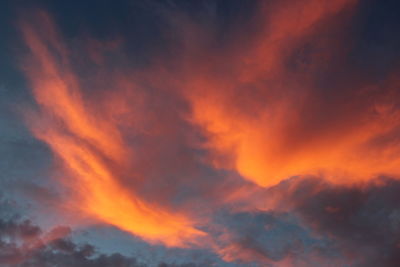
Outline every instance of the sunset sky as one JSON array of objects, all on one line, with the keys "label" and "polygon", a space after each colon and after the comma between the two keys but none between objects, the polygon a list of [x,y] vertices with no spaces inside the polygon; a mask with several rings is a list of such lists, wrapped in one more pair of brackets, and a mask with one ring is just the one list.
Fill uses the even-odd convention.
[{"label": "sunset sky", "polygon": [[0,267],[331,267],[399,267],[400,261],[400,2],[395,0],[33,0],[2,0],[0,6]]}]

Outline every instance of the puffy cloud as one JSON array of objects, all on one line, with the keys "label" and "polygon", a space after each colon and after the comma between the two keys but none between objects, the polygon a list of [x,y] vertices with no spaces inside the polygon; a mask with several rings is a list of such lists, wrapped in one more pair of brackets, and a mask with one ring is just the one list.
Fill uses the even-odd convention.
[{"label": "puffy cloud", "polygon": [[[31,220],[23,219],[15,215],[8,218],[0,218],[0,266],[8,267],[13,266],[18,267],[55,266],[68,267],[66,266],[89,267],[103,266],[108,267],[146,267],[150,265],[136,258],[122,255],[118,253],[108,254],[102,254],[92,245],[86,243],[82,244],[75,243],[70,237],[71,231],[70,227],[59,226],[54,228],[48,232],[44,232],[41,228],[30,221]],[[194,263],[189,262],[181,264],[169,264],[161,262],[157,266],[170,267],[192,267],[199,266]],[[3,211],[7,205],[6,201],[0,202],[0,210]]]}]

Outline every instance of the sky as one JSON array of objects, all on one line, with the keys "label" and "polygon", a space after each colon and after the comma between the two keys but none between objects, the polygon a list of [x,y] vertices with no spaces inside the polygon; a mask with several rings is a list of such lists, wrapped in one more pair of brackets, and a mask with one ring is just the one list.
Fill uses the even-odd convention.
[{"label": "sky", "polygon": [[98,0],[73,1],[51,0],[3,0],[0,6],[0,267],[11,267],[248,267],[394,267],[400,265],[400,36],[400,3],[395,0]]}]

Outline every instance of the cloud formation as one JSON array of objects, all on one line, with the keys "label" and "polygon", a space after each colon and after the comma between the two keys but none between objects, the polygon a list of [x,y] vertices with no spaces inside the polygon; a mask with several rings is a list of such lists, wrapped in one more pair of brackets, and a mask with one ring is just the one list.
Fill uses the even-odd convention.
[{"label": "cloud formation", "polygon": [[[99,266],[112,267],[118,266],[121,267],[146,267],[150,265],[139,261],[136,258],[124,256],[118,253],[108,255],[97,252],[95,246],[88,244],[75,244],[68,236],[70,229],[66,227],[59,227],[54,229],[49,233],[44,234],[40,228],[28,220],[22,221],[15,219],[13,220],[0,220],[0,266],[16,266],[20,267],[37,266],[59,266],[63,267],[72,266],[81,267],[86,266],[95,267]],[[162,262],[157,265],[160,267],[183,267],[198,266],[194,263],[178,264],[167,264]]]},{"label": "cloud formation", "polygon": [[[83,102],[79,88],[79,84],[69,66],[68,52],[59,39],[58,35],[49,18],[45,13],[39,12],[36,19],[42,30],[38,30],[25,22],[22,26],[23,36],[32,54],[32,58],[25,62],[24,68],[34,89],[34,95],[36,100],[41,107],[41,111],[47,118],[32,123],[32,129],[37,137],[50,145],[52,149],[62,160],[71,175],[67,182],[76,193],[70,205],[78,206],[81,211],[109,223],[153,241],[161,241],[171,245],[183,245],[185,238],[202,235],[201,231],[194,229],[190,220],[184,216],[167,212],[161,208],[143,201],[132,192],[128,192],[118,184],[108,165],[119,165],[123,168],[130,149],[124,144],[117,128],[105,118],[112,115],[97,115],[88,111]],[[56,61],[55,56],[60,56],[60,62]]]},{"label": "cloud formation", "polygon": [[[38,2],[28,4],[35,8],[20,11],[17,25],[23,46],[18,58],[35,105],[22,105],[25,123],[34,137],[44,143],[52,152],[52,174],[40,181],[45,185],[24,184],[24,191],[36,196],[45,214],[48,206],[60,207],[58,217],[68,216],[80,227],[99,224],[110,225],[156,246],[177,247],[217,255],[222,261],[211,262],[209,266],[396,266],[399,243],[397,239],[399,220],[397,195],[400,189],[399,103],[398,52],[390,48],[398,41],[394,36],[396,19],[375,1],[338,0],[264,1],[149,1],[134,3],[122,0],[112,4],[88,2],[83,4]],[[2,230],[8,241],[3,242],[5,264],[20,266],[51,266],[58,262],[70,266],[142,266],[138,259],[117,254],[104,256],[90,245],[78,245],[67,238],[70,228],[41,229],[30,222],[4,221]],[[40,188],[50,188],[55,182],[64,190],[41,197]]]}]

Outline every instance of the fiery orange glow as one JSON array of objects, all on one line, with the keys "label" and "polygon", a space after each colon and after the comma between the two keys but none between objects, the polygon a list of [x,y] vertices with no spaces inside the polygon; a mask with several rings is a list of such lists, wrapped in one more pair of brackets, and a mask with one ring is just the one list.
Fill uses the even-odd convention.
[{"label": "fiery orange glow", "polygon": [[71,175],[65,183],[73,190],[73,199],[69,200],[69,205],[80,210],[86,215],[115,226],[132,233],[152,242],[161,242],[170,246],[184,246],[189,240],[204,235],[201,231],[194,228],[194,222],[183,215],[171,212],[157,205],[148,203],[140,198],[132,192],[125,189],[120,185],[116,176],[111,171],[111,166],[119,166],[123,168],[126,163],[124,159],[130,152],[123,140],[117,126],[104,115],[112,112],[119,107],[106,106],[110,111],[104,110],[104,114],[96,114],[86,104],[80,91],[80,86],[68,60],[68,49],[64,47],[51,21],[46,14],[41,13],[38,20],[42,30],[24,22],[22,26],[23,35],[32,55],[24,67],[34,90],[34,96],[40,106],[40,118],[29,122],[32,130],[38,138],[47,143],[64,164]]},{"label": "fiery orange glow", "polygon": [[[275,11],[268,19],[264,31],[245,55],[235,56],[231,59],[234,76],[217,76],[207,70],[199,75],[190,72],[185,87],[190,89],[186,94],[193,107],[192,122],[202,127],[208,137],[207,148],[214,152],[211,159],[213,166],[221,168],[235,169],[244,177],[262,186],[272,186],[289,177],[300,175],[323,175],[334,182],[347,183],[369,179],[381,174],[400,174],[399,164],[400,160],[399,147],[391,143],[376,145],[376,140],[396,130],[399,114],[392,108],[394,104],[387,95],[377,97],[372,101],[367,97],[375,93],[381,85],[355,85],[361,87],[356,89],[348,88],[352,93],[349,98],[360,99],[360,105],[343,101],[336,106],[337,114],[331,115],[325,113],[325,121],[317,120],[321,111],[321,100],[316,98],[311,78],[304,74],[292,74],[282,66],[292,52],[292,46],[301,42],[303,36],[312,36],[313,31],[324,26],[331,15],[338,15],[342,11],[352,7],[355,1],[282,1],[282,5],[271,9]],[[388,92],[397,85],[399,81],[395,79],[384,84]],[[325,63],[317,61],[316,69]],[[331,105],[328,98],[326,105]],[[330,54],[326,53],[321,58]]]},{"label": "fiery orange glow", "polygon": [[[375,193],[380,199],[386,190],[370,193],[380,186],[400,188],[400,83],[398,66],[383,62],[385,69],[380,73],[380,47],[372,58],[364,57],[371,47],[363,43],[369,34],[355,38],[368,6],[358,9],[358,0],[289,0],[261,1],[253,3],[236,13],[229,4],[210,1],[198,15],[185,5],[154,0],[144,5],[147,15],[132,21],[124,19],[113,21],[119,12],[112,14],[109,28],[100,23],[88,31],[90,36],[73,33],[74,40],[65,39],[46,12],[33,12],[19,24],[28,51],[22,66],[37,105],[26,113],[26,121],[33,135],[48,145],[55,156],[58,181],[63,187],[62,197],[49,199],[72,213],[73,220],[111,225],[153,243],[169,246],[206,248],[216,253],[222,261],[282,266],[300,266],[296,251],[302,252],[324,265],[327,261],[320,254],[319,243],[324,248],[340,246],[340,239],[329,241],[329,234],[322,226],[335,224],[334,218],[340,219],[347,231],[332,227],[339,235],[355,232],[360,226],[351,214],[363,213]],[[64,233],[55,231],[32,243],[32,250],[56,239]],[[381,217],[398,220],[397,206],[393,204],[393,213],[389,207]],[[142,21],[154,20],[156,24],[142,29]],[[366,224],[358,241],[364,242],[363,231],[371,228]],[[82,25],[71,25],[79,32]],[[371,209],[371,215],[382,204]],[[397,197],[387,202],[397,202]]]}]

